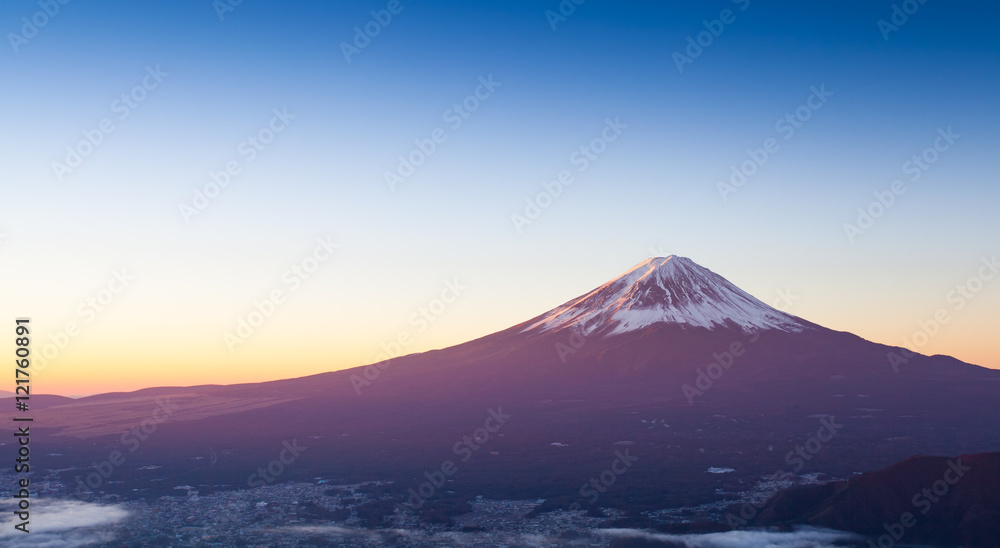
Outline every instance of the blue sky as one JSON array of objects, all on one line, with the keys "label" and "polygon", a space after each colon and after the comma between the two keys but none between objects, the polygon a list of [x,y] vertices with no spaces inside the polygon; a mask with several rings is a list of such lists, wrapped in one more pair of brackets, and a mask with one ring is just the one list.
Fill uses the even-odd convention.
[{"label": "blue sky", "polygon": [[[188,369],[132,371],[133,352],[177,346],[196,354],[198,367],[213,363],[211,381],[275,378],[369,363],[384,342],[413,327],[406,319],[457,276],[470,287],[407,351],[445,346],[509,326],[585,292],[652,254],[680,253],[720,273],[764,300],[791,287],[797,296],[789,311],[822,324],[895,345],[940,306],[952,288],[975,274],[981,260],[998,252],[996,147],[1000,144],[1000,38],[994,28],[1000,7],[992,3],[928,1],[911,14],[885,37],[877,21],[892,21],[894,2],[583,2],[552,27],[547,11],[560,12],[559,1],[510,2],[402,1],[386,26],[370,22],[389,2],[271,2],[247,0],[220,15],[211,0],[172,2],[69,2],[50,17],[36,16],[44,2],[14,1],[0,5],[0,27],[7,38],[0,69],[5,78],[2,141],[5,193],[0,212],[0,278],[12,307],[54,331],[77,316],[76,305],[104,285],[114,268],[131,268],[138,280],[53,361],[52,387],[83,381],[101,359],[117,363],[124,387],[185,382]],[[1000,346],[993,341],[1000,291],[988,283],[922,351],[1000,367]],[[246,312],[327,234],[339,241],[338,252],[232,354],[222,340]],[[843,228],[898,178],[906,191],[852,244]],[[443,140],[411,177],[391,191],[384,175],[441,127]],[[736,192],[722,199],[717,185],[771,137],[779,147]],[[241,171],[203,211],[186,220],[179,209],[233,160]],[[511,219],[566,169],[574,180],[520,232]],[[107,117],[115,128],[61,181],[52,169]],[[903,167],[949,128],[959,136],[912,182]],[[810,101],[813,87],[833,93],[786,139],[774,124]],[[275,108],[294,115],[250,161],[240,144],[271,124]],[[475,94],[482,78],[499,83],[456,128],[448,120],[448,111]],[[114,104],[158,68],[163,77],[121,118]],[[674,58],[707,28],[723,29],[679,72]],[[367,24],[379,32],[347,62],[342,49]],[[286,374],[267,368],[290,345],[301,358]],[[13,38],[33,16],[46,23],[24,41]],[[594,145],[609,121],[619,120],[620,136]],[[601,148],[581,172],[580,146]],[[124,332],[131,344],[107,357]]]}]

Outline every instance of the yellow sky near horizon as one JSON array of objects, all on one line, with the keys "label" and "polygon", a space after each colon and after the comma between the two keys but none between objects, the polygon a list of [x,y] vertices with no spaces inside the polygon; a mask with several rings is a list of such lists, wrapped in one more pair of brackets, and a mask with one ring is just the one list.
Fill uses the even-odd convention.
[{"label": "yellow sky near horizon", "polygon": [[[163,304],[156,314],[148,308],[173,296],[144,286],[138,274],[120,294],[106,293],[111,299],[100,312],[83,299],[59,320],[32,318],[33,348],[36,358],[33,385],[35,392],[76,396],[149,387],[258,382],[296,377],[365,365],[383,359],[387,350],[404,354],[451,346],[512,326],[576,297],[608,280],[597,281],[587,288],[581,282],[558,293],[524,295],[538,305],[514,307],[492,294],[500,289],[472,282],[468,277],[422,276],[420,296],[406,298],[402,289],[383,288],[387,301],[376,309],[366,305],[365,293],[340,291],[335,295],[324,295],[322,290],[335,274],[317,272],[326,279],[304,294],[292,290],[246,341],[227,349],[224,333],[235,334],[239,322],[221,316],[210,321],[202,315],[167,314],[184,308],[183,303]],[[745,289],[767,303],[829,328],[851,332],[878,343],[908,347],[927,355],[946,354],[976,365],[1000,369],[1000,346],[994,330],[1000,293],[987,285],[967,300],[950,287],[936,295],[929,292],[914,300],[886,290],[899,282],[889,277],[863,291],[855,290],[842,297],[820,284],[770,284],[773,290],[751,290],[761,285],[754,277]],[[243,307],[233,306],[244,319],[276,288],[291,288],[280,282]],[[531,276],[519,279],[518,293],[531,292]],[[451,304],[440,298],[458,291]],[[407,344],[390,347],[402,335]],[[106,285],[100,283],[93,295],[100,295]],[[207,295],[193,295],[191,304]]]}]

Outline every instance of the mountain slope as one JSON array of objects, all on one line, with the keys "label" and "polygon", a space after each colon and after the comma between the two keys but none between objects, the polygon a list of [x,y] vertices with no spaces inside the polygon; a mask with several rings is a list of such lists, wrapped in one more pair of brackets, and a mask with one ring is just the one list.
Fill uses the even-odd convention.
[{"label": "mountain slope", "polygon": [[885,536],[897,543],[924,543],[942,546],[1000,547],[1000,452],[952,457],[916,456],[882,470],[866,473],[848,480],[824,485],[799,487],[778,494],[762,509],[757,522],[762,525],[797,523],[857,532],[875,538]]}]

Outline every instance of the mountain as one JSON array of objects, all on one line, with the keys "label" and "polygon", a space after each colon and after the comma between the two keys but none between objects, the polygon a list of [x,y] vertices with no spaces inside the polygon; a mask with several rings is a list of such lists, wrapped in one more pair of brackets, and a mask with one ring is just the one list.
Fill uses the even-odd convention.
[{"label": "mountain", "polygon": [[957,546],[1000,547],[1000,452],[950,457],[916,456],[884,469],[859,475],[848,480],[819,485],[797,487],[777,494],[760,512],[757,523],[764,525],[805,524],[860,533],[877,541],[879,537],[885,537],[881,544],[931,544],[935,546]]},{"label": "mountain", "polygon": [[[72,403],[75,399],[57,395],[35,394],[30,396],[30,404],[32,410],[38,410],[50,407]],[[13,393],[0,391],[0,407],[14,408],[16,402],[15,398],[17,395]]]},{"label": "mountain", "polygon": [[619,277],[588,293],[545,314],[524,330],[552,331],[569,327],[579,328],[584,336],[596,332],[605,335],[613,335],[637,330],[659,323],[702,327],[711,329],[717,326],[737,327],[745,330],[774,329],[789,332],[798,332],[810,326],[801,320],[770,307],[740,289],[722,277],[684,257],[671,256],[663,258],[652,258],[637,265]]},{"label": "mountain", "polygon": [[[402,502],[451,460],[459,468],[443,487],[434,489],[420,511],[454,515],[471,497],[545,499],[545,508],[613,506],[628,510],[631,520],[646,519],[641,512],[718,503],[759,488],[763,478],[784,469],[798,476],[817,472],[838,478],[881,468],[915,454],[969,454],[1000,450],[992,417],[1000,397],[1000,373],[950,358],[906,353],[905,363],[890,363],[888,356],[901,350],[826,328],[769,307],[724,278],[686,258],[673,256],[646,260],[614,280],[521,324],[453,347],[404,356],[358,368],[272,382],[221,386],[166,387],[88,397],[37,411],[32,439],[48,448],[37,466],[57,471],[66,484],[94,495],[153,496],[172,493],[175,485],[197,485],[201,491],[244,487],[291,442],[307,447],[273,481],[326,479],[332,482],[391,481],[385,492]],[[92,474],[111,452],[125,448],[127,462],[105,480]],[[622,458],[631,463],[622,474],[607,475],[610,466],[621,471]],[[372,509],[372,519],[393,509],[393,504]],[[586,485],[599,477],[601,491]],[[87,477],[100,485],[85,489]]]}]

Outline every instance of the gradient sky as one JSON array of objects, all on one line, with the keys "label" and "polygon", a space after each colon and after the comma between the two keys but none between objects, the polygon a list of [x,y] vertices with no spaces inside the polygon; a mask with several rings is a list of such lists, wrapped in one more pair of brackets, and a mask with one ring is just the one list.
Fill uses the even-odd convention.
[{"label": "gradient sky", "polygon": [[[994,2],[926,2],[885,39],[877,21],[891,21],[893,2],[619,2],[588,0],[552,28],[546,10],[559,11],[558,1],[400,2],[401,10],[348,63],[341,47],[390,2],[245,1],[220,18],[211,0],[71,2],[45,18],[37,2],[22,0],[0,3],[0,28],[7,38],[1,55],[3,196],[0,209],[0,285],[5,316],[31,316],[36,354],[55,343],[35,380],[35,391],[76,395],[153,386],[243,382],[284,378],[372,363],[382,344],[409,333],[405,353],[448,346],[516,324],[590,290],[651,255],[683,254],[771,304],[787,291],[795,297],[785,310],[820,324],[898,346],[941,308],[950,320],[917,349],[1000,369],[1000,279],[971,282],[979,291],[960,308],[949,292],[979,274],[982,259],[1000,253],[998,146],[1000,142],[1000,7]],[[222,337],[276,288],[287,300],[231,353]],[[383,175],[440,127],[447,138],[412,176],[391,191]],[[843,228],[898,178],[908,190],[852,244]],[[199,215],[186,222],[178,209],[233,159],[243,170]],[[780,147],[737,192],[723,200],[716,185],[770,137]],[[519,233],[510,219],[563,170],[573,170],[574,182]],[[59,180],[52,167],[107,117],[115,127],[79,166]],[[251,163],[236,148],[268,124],[276,107],[296,116]],[[330,237],[340,247],[294,290],[281,276],[311,254],[319,237]],[[570,156],[616,118],[627,126],[583,172]],[[674,58],[726,8],[736,17],[680,72]],[[948,127],[961,136],[912,182],[904,166]],[[788,140],[774,123],[806,104],[814,85],[833,93]],[[490,75],[499,85],[457,129],[445,117]],[[117,99],[142,83],[149,67],[168,73],[123,120]],[[454,279],[467,288],[425,326],[412,318]],[[89,306],[122,268],[133,280],[97,312]],[[33,16],[46,23],[24,40],[13,39]],[[75,336],[61,336],[70,321],[81,326]]]}]

